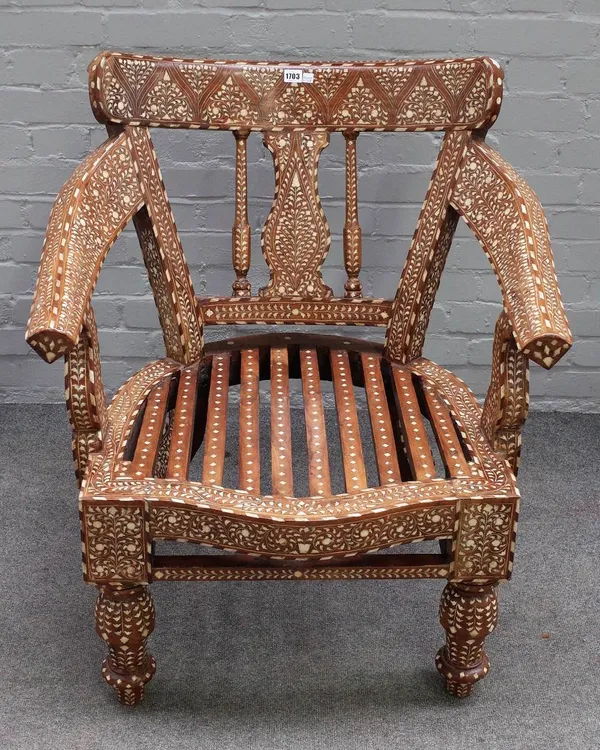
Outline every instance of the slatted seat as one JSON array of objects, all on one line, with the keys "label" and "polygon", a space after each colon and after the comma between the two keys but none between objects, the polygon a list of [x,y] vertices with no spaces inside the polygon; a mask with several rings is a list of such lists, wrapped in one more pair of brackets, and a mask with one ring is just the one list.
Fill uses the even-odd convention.
[{"label": "slatted seat", "polygon": [[[162,581],[418,579],[446,579],[439,615],[447,639],[435,662],[452,694],[465,697],[490,668],[483,644],[497,620],[496,584],[511,576],[519,502],[516,478],[528,401],[528,361],[550,369],[573,343],[556,282],[546,222],[536,194],[483,138],[500,113],[503,72],[491,58],[310,64],[196,60],[105,52],[90,65],[90,95],[94,113],[110,137],[81,164],[59,194],[50,217],[27,335],[28,344],[48,363],[65,356],[67,397],[80,499],[84,579],[99,588],[95,627],[109,647],[102,674],[124,704],[138,703],[156,666],[145,645],[155,623],[149,583]],[[150,136],[151,127],[230,130],[235,161],[235,193],[232,208],[232,295],[196,298]],[[440,150],[394,300],[367,297],[361,280],[362,238],[358,208],[358,140],[363,131],[444,132]],[[490,387],[482,406],[459,378],[423,357],[425,333],[457,222],[463,217],[493,264],[505,303],[495,328]],[[164,336],[166,355],[131,376],[107,407],[101,378],[98,334],[90,298],[109,247],[131,219],[135,225]],[[345,138],[346,208],[343,236],[344,289],[330,288],[320,271],[330,248],[331,231],[320,200],[317,174],[320,155],[332,137]],[[274,160],[275,196],[262,230],[261,248],[269,273],[267,284],[255,290],[250,282],[252,232],[248,217],[247,142],[259,130]],[[339,335],[265,333],[204,344],[204,325],[299,324],[385,328],[382,344]],[[162,543],[212,546],[212,555],[193,545],[191,554],[165,554]]]},{"label": "slatted seat", "polygon": [[[256,496],[245,500],[246,508],[272,516],[279,502],[278,516],[295,518],[339,516],[339,497],[355,494],[351,516],[373,509],[368,492],[361,507],[363,490],[420,482],[443,482],[449,498],[456,492],[452,480],[473,480],[473,495],[486,485],[480,467],[494,458],[479,427],[473,435],[472,413],[467,415],[470,435],[463,425],[461,402],[439,391],[432,376],[435,366],[424,360],[408,367],[391,364],[383,358],[381,345],[329,336],[277,335],[235,339],[207,347],[207,356],[193,365],[170,371],[158,381],[136,407],[137,414],[117,465],[111,469],[135,479],[195,480],[201,485],[196,490],[200,498],[206,487],[226,487]],[[262,390],[263,409],[270,409],[270,468],[260,464],[260,381],[270,381],[270,392]],[[337,431],[326,430],[322,382],[334,385]],[[333,494],[328,445],[333,440],[340,441],[342,469],[336,483],[342,492]],[[303,420],[305,433],[300,456],[295,458],[292,446],[292,419]],[[361,433],[356,394],[363,390],[370,421],[370,433]],[[374,452],[378,476],[375,482],[368,484],[362,441]],[[465,385],[446,372],[439,369],[465,397],[473,413],[479,408]],[[290,396],[296,382],[301,384],[301,413],[294,417]],[[190,467],[198,450],[202,453],[201,471],[193,478]],[[508,467],[497,461],[507,488],[512,484]],[[308,491],[307,497],[293,489],[299,478]],[[229,391],[239,392],[239,404],[232,404]],[[239,446],[232,457],[226,447],[234,442]],[[389,494],[389,508],[395,507],[393,493]],[[225,473],[232,477],[231,483],[222,481]],[[412,495],[420,496],[416,485]],[[488,489],[495,490],[494,478]]]}]

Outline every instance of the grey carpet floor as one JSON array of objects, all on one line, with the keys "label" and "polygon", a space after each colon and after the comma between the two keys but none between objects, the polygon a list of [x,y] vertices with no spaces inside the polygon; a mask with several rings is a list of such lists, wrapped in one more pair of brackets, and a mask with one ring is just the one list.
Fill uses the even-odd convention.
[{"label": "grey carpet floor", "polygon": [[121,749],[372,750],[378,748],[527,750],[556,748],[594,750],[600,747],[599,609],[600,537],[600,415],[532,414],[527,426],[521,481],[523,503],[514,579],[500,590],[501,615],[497,632],[487,642],[493,670],[470,699],[459,701],[445,694],[432,662],[443,635],[437,620],[440,582],[324,582],[172,584],[153,585],[159,622],[151,643],[159,668],[142,705],[134,709],[121,708],[98,676],[104,649],[91,624],[94,590],[81,582],[76,497],[64,408],[56,406],[0,406],[0,749],[37,750]]}]

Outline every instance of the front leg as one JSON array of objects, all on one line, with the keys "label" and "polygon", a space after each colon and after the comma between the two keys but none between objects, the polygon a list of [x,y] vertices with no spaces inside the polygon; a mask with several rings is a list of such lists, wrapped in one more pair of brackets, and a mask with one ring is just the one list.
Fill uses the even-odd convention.
[{"label": "front leg", "polygon": [[471,693],[474,683],[484,678],[489,670],[489,659],[484,649],[485,638],[495,629],[498,617],[498,605],[495,585],[479,585],[467,583],[448,583],[443,592],[440,607],[440,621],[446,632],[446,645],[439,650],[436,659],[436,667],[446,680],[447,691],[458,697],[466,697]]},{"label": "front leg", "polygon": [[96,632],[108,645],[109,653],[102,666],[102,677],[115,689],[119,701],[127,705],[134,705],[140,702],[143,696],[145,684],[151,679],[155,671],[155,659],[147,653],[147,639],[154,629],[155,619],[154,605],[148,586],[137,585],[125,587],[107,585],[100,586],[95,610]]}]

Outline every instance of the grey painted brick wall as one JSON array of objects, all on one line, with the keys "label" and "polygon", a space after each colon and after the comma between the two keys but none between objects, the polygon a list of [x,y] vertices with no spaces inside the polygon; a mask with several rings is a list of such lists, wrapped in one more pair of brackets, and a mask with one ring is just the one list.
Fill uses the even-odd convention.
[{"label": "grey painted brick wall", "polygon": [[[45,365],[26,349],[23,337],[45,226],[53,198],[78,161],[105,136],[90,114],[86,88],[86,65],[104,47],[216,57],[295,59],[371,58],[491,54],[505,66],[507,79],[503,111],[489,139],[531,181],[547,211],[561,284],[577,342],[571,354],[549,374],[532,367],[532,394],[538,408],[600,410],[600,0],[240,0],[166,0],[0,0],[0,401],[50,401],[62,398],[62,367]],[[159,131],[155,137],[168,188],[198,292],[227,293],[232,277],[230,263],[233,181],[233,139],[230,134]],[[359,138],[361,220],[364,233],[364,280],[367,292],[392,296],[435,157],[437,138],[426,134],[365,134]],[[480,248],[463,227],[455,241],[432,320],[427,354],[452,367],[481,395],[488,384],[492,329],[500,307],[498,285]],[[106,384],[111,390],[148,358],[162,354],[162,343],[135,237],[127,231],[112,250],[100,279],[95,304],[100,326]],[[326,281],[340,290],[343,280],[340,234],[343,222],[343,139],[338,134],[322,157],[321,186],[335,241],[325,269]],[[261,282],[265,268],[258,250],[260,229],[273,195],[272,159],[255,135],[250,144],[250,199],[255,259],[251,280]],[[224,332],[209,328],[209,336]]]}]

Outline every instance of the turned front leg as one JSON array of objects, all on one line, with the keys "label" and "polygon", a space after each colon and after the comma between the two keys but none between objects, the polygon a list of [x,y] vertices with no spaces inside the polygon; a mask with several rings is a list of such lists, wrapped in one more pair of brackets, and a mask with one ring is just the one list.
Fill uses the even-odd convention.
[{"label": "turned front leg", "polygon": [[145,685],[152,677],[155,671],[155,659],[147,653],[147,639],[154,629],[155,619],[154,605],[148,586],[133,586],[121,588],[114,586],[100,586],[95,611],[96,632],[108,644],[109,652],[102,666],[102,677],[115,689],[119,701],[127,705],[135,705],[142,699]]},{"label": "turned front leg", "polygon": [[484,678],[489,670],[489,659],[484,649],[485,638],[495,629],[498,617],[498,606],[495,585],[478,585],[463,583],[448,583],[443,592],[440,607],[440,621],[446,632],[446,645],[439,650],[436,659],[436,667],[446,680],[447,691],[458,697],[465,697],[471,694],[474,683]]}]

